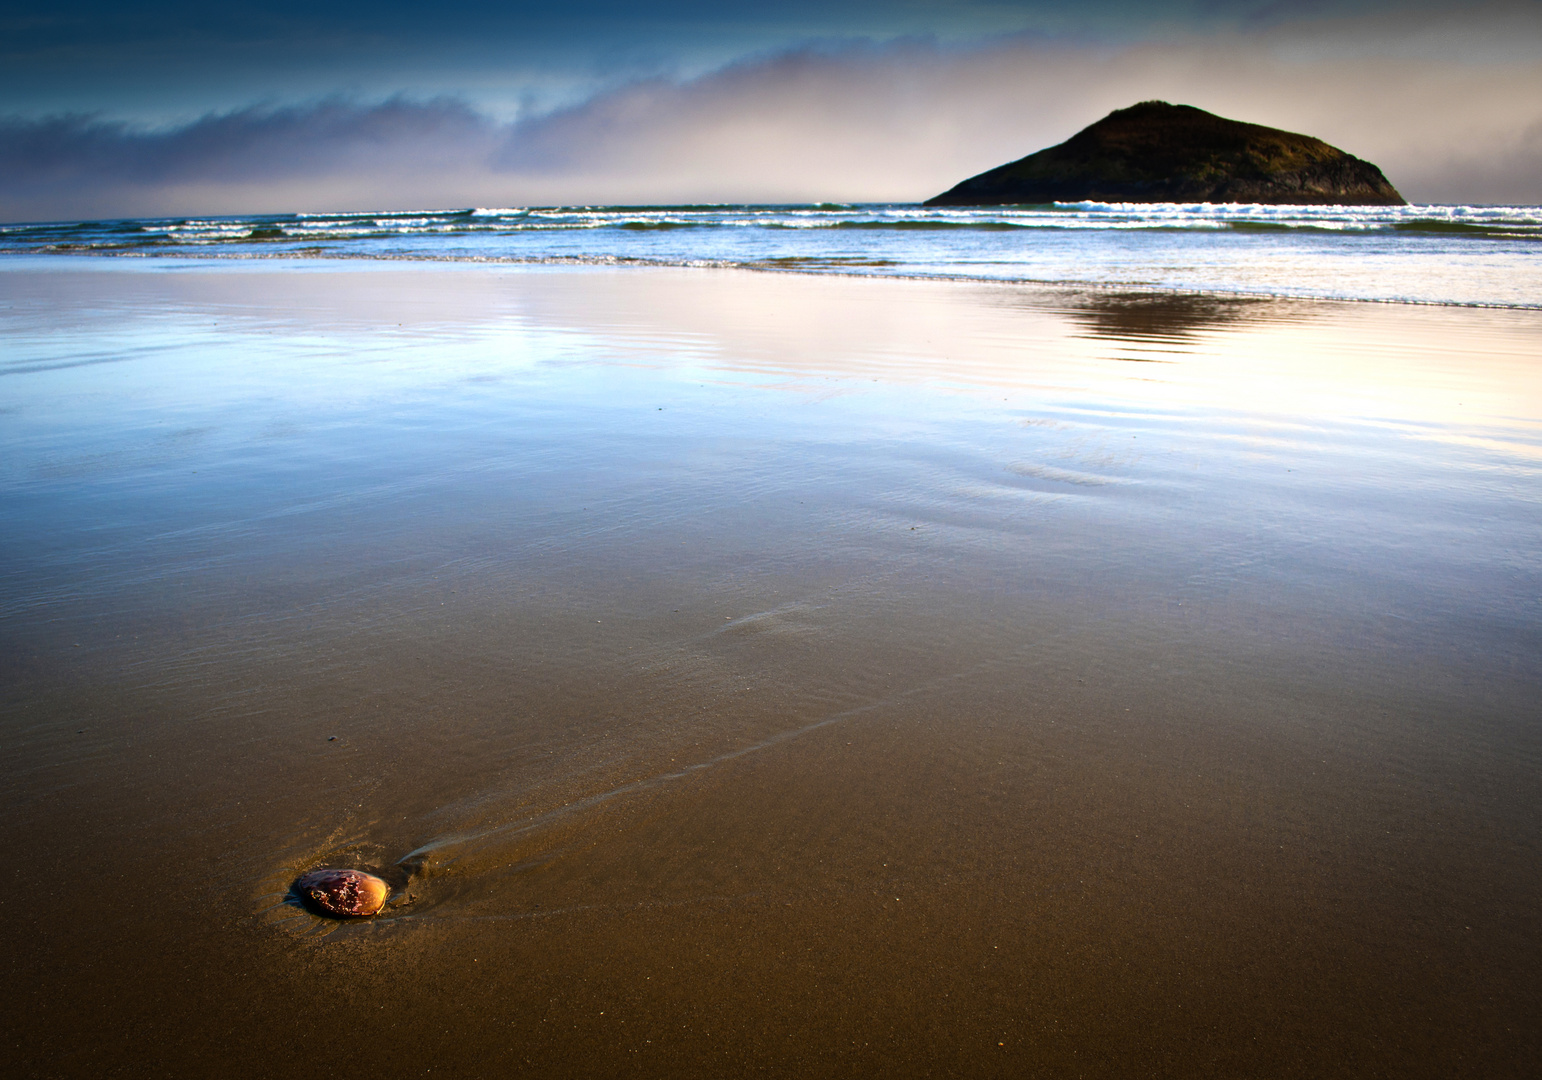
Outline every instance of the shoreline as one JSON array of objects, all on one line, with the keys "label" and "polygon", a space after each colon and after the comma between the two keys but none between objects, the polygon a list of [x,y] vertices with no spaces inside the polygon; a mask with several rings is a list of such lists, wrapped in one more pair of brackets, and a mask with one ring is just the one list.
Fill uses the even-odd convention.
[{"label": "shoreline", "polygon": [[1216,288],[1188,288],[1147,283],[1022,278],[926,273],[863,273],[839,269],[838,265],[801,267],[747,262],[649,260],[641,257],[579,256],[521,257],[513,256],[407,255],[296,252],[284,253],[218,254],[90,251],[50,253],[0,251],[0,259],[53,261],[74,259],[184,261],[198,266],[226,262],[236,265],[313,263],[323,266],[334,263],[438,266],[609,269],[716,270],[867,280],[882,280],[993,285],[1059,292],[1124,293],[1139,295],[1340,304],[1360,304],[1507,311],[1540,311],[1542,302],[1517,303],[1272,292]]}]

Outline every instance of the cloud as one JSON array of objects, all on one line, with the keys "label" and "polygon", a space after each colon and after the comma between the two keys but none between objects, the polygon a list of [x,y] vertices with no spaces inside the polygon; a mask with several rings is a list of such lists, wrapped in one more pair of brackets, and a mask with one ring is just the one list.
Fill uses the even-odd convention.
[{"label": "cloud", "polygon": [[273,197],[308,200],[308,191],[356,189],[389,199],[393,190],[416,183],[432,191],[457,170],[478,167],[503,133],[463,103],[448,98],[419,103],[398,99],[367,105],[333,99],[292,107],[255,107],[207,117],[173,129],[147,130],[93,117],[72,116],[0,122],[0,208],[7,218],[97,216],[234,210],[254,205],[240,201],[256,197],[256,209],[277,209]]},{"label": "cloud", "polygon": [[1534,130],[1542,121],[1542,61],[1479,65],[1415,58],[1283,58],[1271,49],[1242,37],[1213,37],[1204,41],[1123,48],[1067,47],[1020,39],[962,51],[923,42],[791,52],[742,63],[690,82],[646,81],[615,89],[578,106],[515,126],[495,159],[495,167],[551,200],[570,190],[585,200],[915,200],[944,189],[968,175],[1064,139],[1113,109],[1152,97],[1193,104],[1227,116],[1314,134],[1380,166],[1415,201],[1542,201],[1542,172],[1534,168]]},{"label": "cloud", "polygon": [[1542,61],[1522,57],[1491,65],[1403,56],[1327,55],[1282,51],[1264,37],[1216,36],[1121,48],[1008,37],[964,48],[922,40],[831,44],[754,57],[691,80],[647,79],[620,85],[560,111],[499,124],[457,99],[317,102],[301,106],[248,108],[165,129],[143,129],[88,116],[0,122],[0,216],[9,220],[236,211],[617,202],[920,200],[973,173],[1061,140],[1114,108],[1155,97],[1197,105],[1223,115],[1310,133],[1376,163],[1414,201],[1542,202]]}]

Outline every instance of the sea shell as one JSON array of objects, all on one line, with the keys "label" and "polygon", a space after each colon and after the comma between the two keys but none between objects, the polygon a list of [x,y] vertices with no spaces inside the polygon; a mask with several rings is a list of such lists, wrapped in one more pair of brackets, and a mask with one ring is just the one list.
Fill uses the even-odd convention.
[{"label": "sea shell", "polygon": [[311,907],[319,913],[335,917],[366,917],[374,915],[380,911],[389,895],[390,887],[384,880],[371,874],[351,869],[318,869],[304,874],[293,884],[294,891]]}]

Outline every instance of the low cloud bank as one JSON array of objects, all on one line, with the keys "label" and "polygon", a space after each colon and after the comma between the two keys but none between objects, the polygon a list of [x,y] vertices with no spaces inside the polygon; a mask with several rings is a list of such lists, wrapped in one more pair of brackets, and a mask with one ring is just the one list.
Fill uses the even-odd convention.
[{"label": "low cloud bank", "polygon": [[1230,117],[1303,131],[1377,163],[1412,201],[1542,203],[1542,63],[1525,59],[1486,65],[1394,57],[1293,59],[1241,37],[1116,49],[1006,40],[963,50],[920,41],[811,48],[748,60],[694,80],[644,80],[606,91],[571,109],[497,124],[456,99],[367,103],[336,99],[289,107],[254,107],[156,131],[92,117],[0,121],[0,218],[10,221],[197,213],[545,204],[729,201],[916,201],[974,173],[1056,142],[1110,111],[1150,97],[1192,104]]},{"label": "low cloud bank", "polygon": [[369,105],[335,99],[293,107],[256,107],[205,117],[177,129],[145,130],[94,117],[68,116],[36,121],[0,121],[0,218],[14,220],[309,209],[341,198],[340,209],[360,199],[388,207],[415,190],[431,197],[446,190],[445,180],[467,172],[483,174],[508,133],[457,100],[415,102],[399,99]]}]

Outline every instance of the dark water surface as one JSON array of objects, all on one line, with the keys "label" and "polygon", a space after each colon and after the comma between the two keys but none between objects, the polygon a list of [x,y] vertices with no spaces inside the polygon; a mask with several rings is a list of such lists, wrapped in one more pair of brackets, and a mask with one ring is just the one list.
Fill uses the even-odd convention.
[{"label": "dark water surface", "polygon": [[[1528,1076],[1542,1064],[1542,313],[772,275],[735,271],[183,263],[12,257],[0,269],[0,800],[5,848],[3,1030],[8,1067],[25,1076],[895,1076]],[[400,888],[387,914],[366,923],[327,923],[285,900],[294,876],[321,864],[376,869]]]}]

